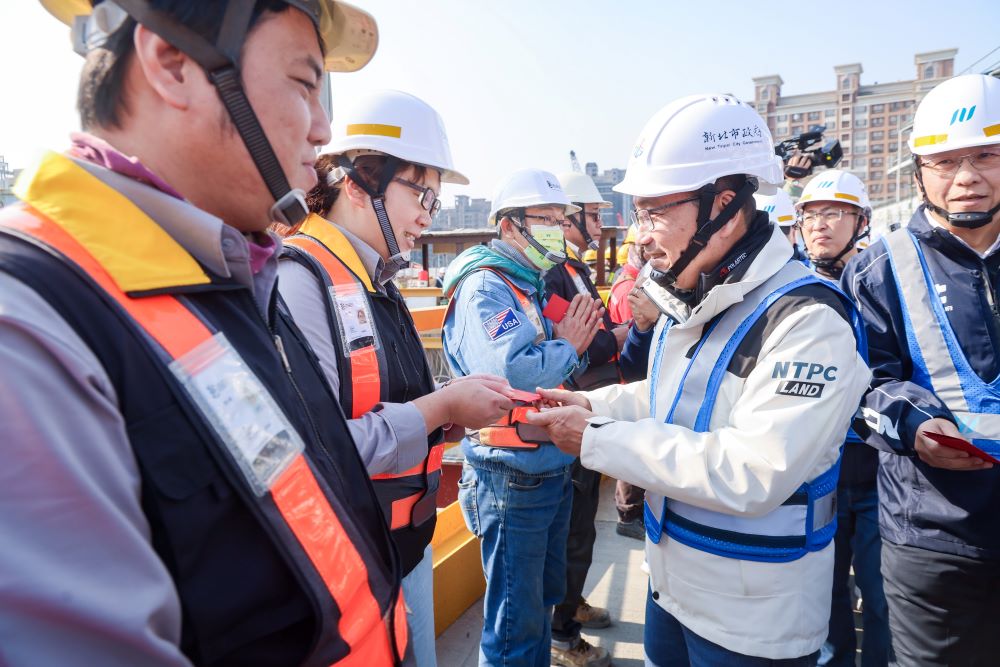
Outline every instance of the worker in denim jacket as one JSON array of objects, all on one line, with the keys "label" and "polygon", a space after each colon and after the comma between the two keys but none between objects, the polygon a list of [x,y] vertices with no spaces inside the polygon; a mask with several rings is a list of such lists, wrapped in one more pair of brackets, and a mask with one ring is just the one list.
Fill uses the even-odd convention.
[{"label": "worker in denim jacket", "polygon": [[[578,210],[568,200],[555,176],[541,170],[520,170],[502,183],[493,199],[490,222],[498,227],[498,238],[488,246],[476,246],[462,253],[449,267],[443,288],[452,301],[443,326],[444,352],[456,377],[486,372],[504,376],[515,390],[534,391],[536,387],[556,386],[587,364],[585,351],[597,332],[603,311],[600,302],[578,294],[557,324],[543,316],[543,272],[565,260],[564,227],[570,224],[565,216]],[[494,425],[468,434],[461,445],[466,459],[458,496],[469,529],[481,539],[483,566],[487,581],[480,665],[549,665],[552,606],[562,600],[565,586],[565,555],[572,496],[569,469],[574,457],[559,452],[540,429],[534,429],[519,421],[524,407]],[[587,664],[607,664],[607,652],[581,641],[579,650],[599,661]]]}]

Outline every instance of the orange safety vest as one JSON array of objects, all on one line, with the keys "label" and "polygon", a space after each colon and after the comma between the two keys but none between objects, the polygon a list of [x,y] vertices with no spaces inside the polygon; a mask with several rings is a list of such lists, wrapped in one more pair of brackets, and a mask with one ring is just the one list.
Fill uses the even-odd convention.
[{"label": "orange safety vest", "polygon": [[[369,583],[366,564],[325,495],[330,492],[324,479],[314,472],[315,467],[307,453],[301,452],[283,469],[263,495],[251,493],[276,542],[298,566],[315,600],[322,604],[321,618],[329,617],[335,608],[339,613],[338,634],[351,649],[348,655],[334,664],[343,667],[386,667],[400,665],[408,644],[405,603],[401,591],[384,618]],[[102,290],[152,339],[166,358],[166,364],[177,360],[215,336],[199,315],[169,293],[133,298],[123,291],[93,253],[72,232],[32,207],[6,214],[0,223],[8,231],[42,244],[82,270]],[[74,170],[84,171],[64,157],[51,154],[42,165],[63,182],[81,186],[81,191],[92,182],[81,178]],[[217,449],[236,469],[240,466],[228,448],[219,442]],[[122,197],[108,187],[106,193],[96,193],[92,187],[86,193],[95,196]],[[24,199],[35,205],[30,187]],[[213,433],[219,433],[206,417],[205,423]],[[136,224],[156,224],[148,220],[137,219]],[[45,208],[58,211],[58,204]]]},{"label": "orange safety vest", "polygon": [[[313,214],[304,224],[299,233],[286,239],[284,243],[301,251],[319,263],[327,289],[327,306],[334,319],[342,317],[329,289],[339,293],[349,291],[361,294],[367,299],[370,285],[361,279],[357,272],[367,276],[358,258],[353,271],[345,261],[357,260],[357,254],[346,239],[331,223]],[[391,498],[390,528],[394,531],[412,526],[419,527],[436,515],[436,500],[440,482],[443,453],[446,445],[442,443],[429,448],[427,457],[419,464],[403,472],[378,474],[371,477],[381,495],[388,493]],[[347,386],[341,388],[342,405],[346,413],[356,419],[371,411],[382,397],[384,372],[380,365],[380,356],[373,341],[362,347],[350,351],[349,378],[350,395],[346,395]],[[422,489],[413,493],[413,484],[405,484],[406,479],[419,476],[423,478]],[[322,235],[322,241],[311,234]]]}]

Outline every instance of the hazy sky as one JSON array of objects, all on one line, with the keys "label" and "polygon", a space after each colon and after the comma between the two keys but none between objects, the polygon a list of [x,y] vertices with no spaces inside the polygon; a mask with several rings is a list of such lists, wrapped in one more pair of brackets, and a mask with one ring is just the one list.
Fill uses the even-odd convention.
[{"label": "hazy sky", "polygon": [[[779,73],[787,95],[833,89],[835,64],[862,62],[862,84],[915,78],[914,52],[956,47],[958,72],[1000,45],[1000,2],[955,0],[945,3],[933,0],[747,3],[743,2],[512,0],[497,3],[478,0],[356,0],[378,19],[381,46],[372,63],[359,73],[333,75],[334,113],[339,100],[369,88],[400,88],[424,99],[441,112],[448,130],[456,166],[472,179],[468,187],[445,186],[445,203],[455,194],[489,197],[498,180],[514,169],[531,166],[557,171],[569,170],[568,150],[575,149],[581,162],[596,161],[601,169],[625,166],[632,143],[647,118],[673,98],[699,92],[726,92],[751,99],[753,76]],[[71,52],[67,30],[32,0],[1,0],[0,13],[0,152],[13,167],[22,167],[43,148],[63,149],[67,134],[78,127],[73,101],[81,59]],[[973,72],[1000,60],[999,50],[973,67]]]}]

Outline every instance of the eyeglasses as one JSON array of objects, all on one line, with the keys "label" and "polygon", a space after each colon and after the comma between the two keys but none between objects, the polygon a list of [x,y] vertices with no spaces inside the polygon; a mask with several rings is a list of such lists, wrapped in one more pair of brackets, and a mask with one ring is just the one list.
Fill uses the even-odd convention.
[{"label": "eyeglasses", "polygon": [[837,223],[846,215],[858,217],[861,213],[840,209],[830,209],[818,212],[812,212],[804,213],[800,219],[800,225],[804,228],[811,228],[819,224],[821,221],[827,225],[832,225]]},{"label": "eyeglasses", "polygon": [[699,200],[700,196],[694,196],[674,202],[673,202],[649,209],[641,209],[633,208],[630,212],[630,222],[638,227],[639,231],[646,232],[654,231],[654,222],[653,217],[659,215],[664,211],[671,208]]},{"label": "eyeglasses", "polygon": [[959,169],[963,161],[967,160],[972,168],[980,172],[987,171],[1000,167],[1000,153],[988,151],[980,151],[956,157],[948,157],[936,159],[932,158],[920,158],[919,165],[928,169],[939,175],[946,176],[954,175]]},{"label": "eyeglasses", "polygon": [[558,219],[547,216],[528,214],[524,214],[522,218],[540,220],[542,225],[551,226],[558,226],[564,229],[569,229],[572,223],[568,220],[564,218]]},{"label": "eyeglasses", "polygon": [[425,187],[411,181],[398,177],[394,177],[393,181],[399,183],[419,192],[419,202],[423,209],[429,212],[431,218],[433,219],[441,209],[442,204],[436,193],[429,187]]}]

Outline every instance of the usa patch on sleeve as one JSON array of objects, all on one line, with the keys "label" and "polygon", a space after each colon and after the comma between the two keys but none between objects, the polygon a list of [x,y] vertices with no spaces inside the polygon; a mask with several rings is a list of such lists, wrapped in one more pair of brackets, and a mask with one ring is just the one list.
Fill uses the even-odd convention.
[{"label": "usa patch on sleeve", "polygon": [[516,312],[510,307],[509,307],[485,320],[483,324],[491,340],[494,340],[522,325]]}]

